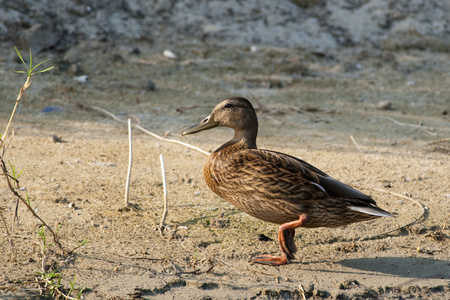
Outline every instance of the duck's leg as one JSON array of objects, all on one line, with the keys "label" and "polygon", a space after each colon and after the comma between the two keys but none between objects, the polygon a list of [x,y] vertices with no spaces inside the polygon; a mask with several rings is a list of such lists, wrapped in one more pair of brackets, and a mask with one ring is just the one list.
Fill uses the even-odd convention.
[{"label": "duck's leg", "polygon": [[295,228],[301,227],[308,219],[308,214],[302,214],[298,220],[286,223],[279,226],[278,237],[278,241],[282,252],[282,256],[262,255],[256,257],[252,259],[253,262],[263,264],[271,265],[276,266],[285,264],[289,263],[291,259],[294,259],[294,253],[296,253],[297,249],[294,242]]}]

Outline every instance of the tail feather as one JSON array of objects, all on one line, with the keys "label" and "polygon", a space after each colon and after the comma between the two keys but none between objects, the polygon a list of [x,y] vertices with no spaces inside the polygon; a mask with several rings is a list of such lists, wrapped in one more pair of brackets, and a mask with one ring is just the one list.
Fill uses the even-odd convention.
[{"label": "tail feather", "polygon": [[388,212],[376,207],[364,206],[349,206],[349,207],[351,210],[367,214],[382,217],[393,217],[393,215]]}]

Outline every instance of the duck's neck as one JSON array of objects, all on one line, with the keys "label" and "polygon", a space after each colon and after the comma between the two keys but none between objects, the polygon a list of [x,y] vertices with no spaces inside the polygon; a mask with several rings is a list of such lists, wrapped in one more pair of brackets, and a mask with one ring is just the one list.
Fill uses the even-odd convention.
[{"label": "duck's neck", "polygon": [[235,151],[245,149],[257,149],[256,140],[258,130],[257,128],[253,130],[247,130],[243,131],[235,130],[235,133],[233,138],[229,141],[220,147],[215,151],[214,152],[216,153],[225,149],[229,151]]}]

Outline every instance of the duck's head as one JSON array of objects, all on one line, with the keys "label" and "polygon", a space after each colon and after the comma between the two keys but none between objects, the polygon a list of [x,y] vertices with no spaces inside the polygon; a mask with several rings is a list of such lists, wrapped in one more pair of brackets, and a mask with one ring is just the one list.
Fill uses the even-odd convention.
[{"label": "duck's head", "polygon": [[181,135],[193,134],[205,130],[220,126],[228,127],[235,130],[235,139],[245,137],[257,140],[256,139],[258,128],[258,120],[254,109],[249,100],[241,97],[231,97],[220,102],[213,110],[210,115],[205,118],[199,123],[192,126],[183,131]]}]

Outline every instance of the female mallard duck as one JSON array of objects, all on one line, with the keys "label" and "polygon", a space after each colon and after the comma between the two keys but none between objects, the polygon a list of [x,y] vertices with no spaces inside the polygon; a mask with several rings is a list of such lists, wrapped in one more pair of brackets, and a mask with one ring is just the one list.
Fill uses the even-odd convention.
[{"label": "female mallard duck", "polygon": [[317,227],[336,227],[380,217],[391,217],[391,214],[377,207],[375,201],[370,197],[334,179],[315,167],[295,157],[274,151],[257,149],[256,142],[258,130],[258,120],[253,107],[247,99],[239,97],[233,97],[224,100],[215,107],[210,115],[199,123],[185,130],[182,135],[190,134],[220,126],[231,127],[235,133],[233,138],[213,152],[207,160],[203,168],[205,180],[212,191],[246,213],[264,221],[280,224],[278,235],[282,256],[261,255],[253,259],[253,262],[271,265],[282,265],[290,262],[297,250],[294,241],[295,228],[300,227],[312,228]]}]

